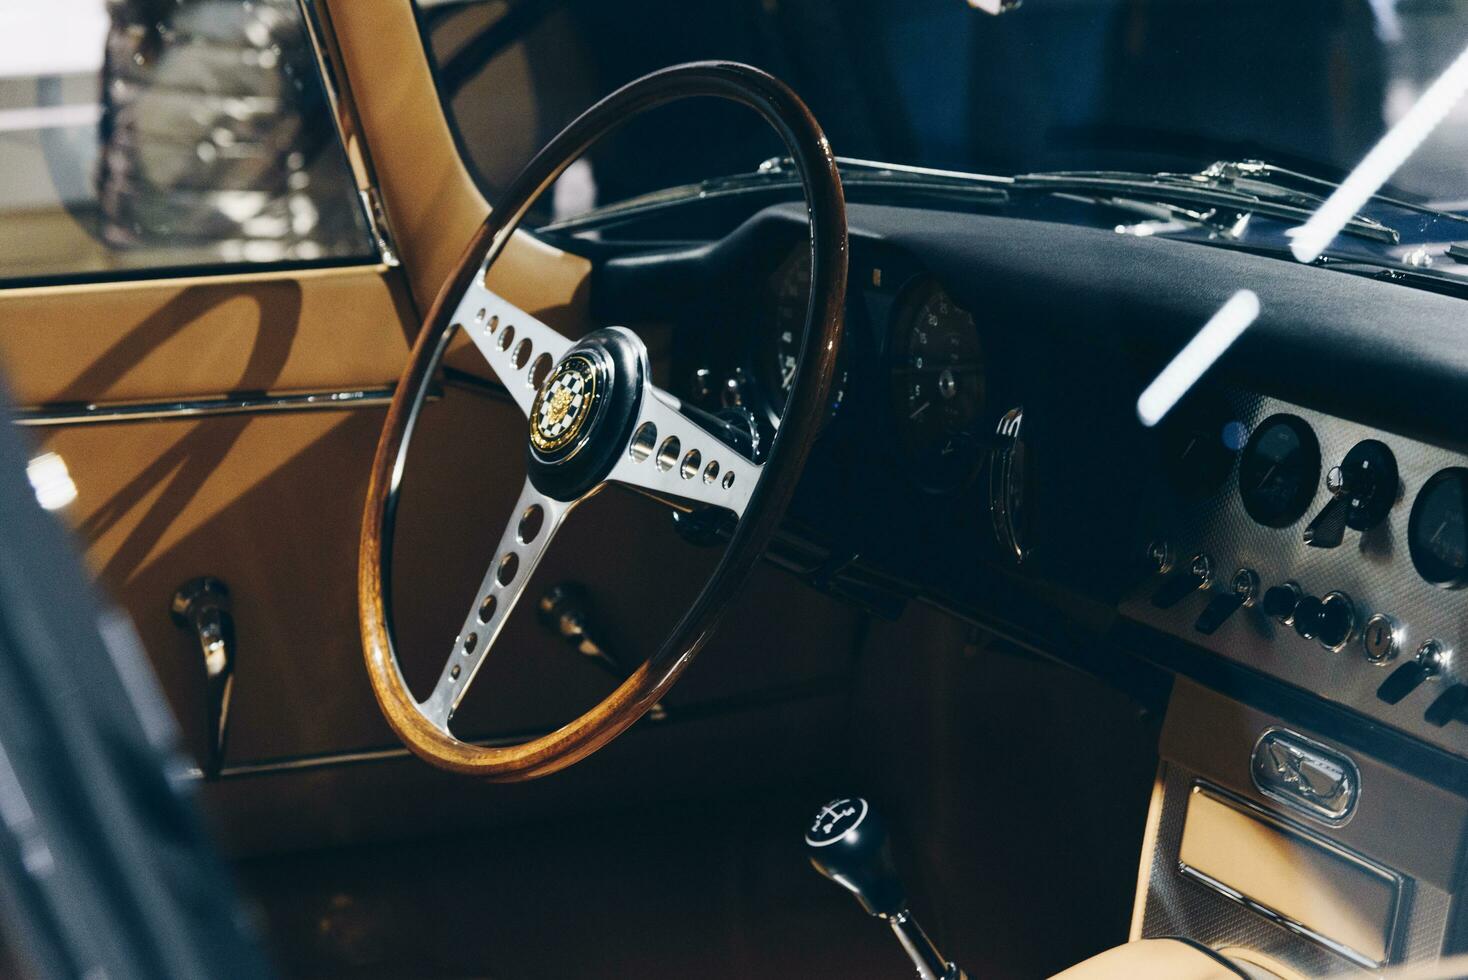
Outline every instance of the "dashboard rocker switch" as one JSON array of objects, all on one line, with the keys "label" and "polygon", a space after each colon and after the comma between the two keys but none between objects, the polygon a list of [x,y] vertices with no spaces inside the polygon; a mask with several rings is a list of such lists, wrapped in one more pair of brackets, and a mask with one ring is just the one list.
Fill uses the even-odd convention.
[{"label": "dashboard rocker switch", "polygon": [[1153,595],[1150,602],[1157,609],[1170,609],[1192,594],[1205,588],[1211,583],[1213,570],[1211,559],[1205,554],[1194,555],[1186,567],[1169,577]]},{"label": "dashboard rocker switch", "polygon": [[1454,684],[1433,701],[1425,713],[1424,718],[1429,724],[1441,728],[1453,721],[1468,721],[1465,711],[1468,707],[1468,685]]},{"label": "dashboard rocker switch", "polygon": [[1423,681],[1440,676],[1446,668],[1451,658],[1451,650],[1441,641],[1429,638],[1420,645],[1413,660],[1402,665],[1392,672],[1377,690],[1377,697],[1388,705],[1396,705],[1418,687]]},{"label": "dashboard rocker switch", "polygon": [[1259,581],[1257,574],[1246,568],[1241,568],[1235,573],[1230,591],[1216,596],[1207,605],[1194,624],[1194,628],[1204,635],[1211,635],[1239,609],[1252,605],[1258,593]]},{"label": "dashboard rocker switch", "polygon": [[1260,602],[1261,612],[1266,616],[1284,625],[1292,625],[1296,609],[1302,597],[1302,590],[1295,582],[1285,582],[1266,591]]}]

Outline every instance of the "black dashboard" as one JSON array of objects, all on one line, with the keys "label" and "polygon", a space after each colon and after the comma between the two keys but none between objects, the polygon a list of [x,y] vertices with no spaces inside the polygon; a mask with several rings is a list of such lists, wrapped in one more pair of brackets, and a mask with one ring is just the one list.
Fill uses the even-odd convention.
[{"label": "black dashboard", "polygon": [[[1387,728],[1468,758],[1468,466],[1468,308],[1459,300],[1376,278],[1301,266],[1241,251],[1005,217],[861,205],[850,207],[851,250],[847,324],[838,396],[791,511],[792,522],[840,563],[871,566],[909,590],[1046,643],[1150,645],[1163,639],[1199,663],[1222,662],[1343,710],[1368,729]],[[708,410],[746,407],[768,434],[777,422],[808,282],[802,209],[783,206],[762,211],[720,242],[610,259],[600,267],[592,295],[606,317],[664,319],[677,325],[671,388]],[[1229,296],[1243,287],[1259,295],[1261,316],[1160,425],[1149,429],[1137,419],[1138,393]]]}]

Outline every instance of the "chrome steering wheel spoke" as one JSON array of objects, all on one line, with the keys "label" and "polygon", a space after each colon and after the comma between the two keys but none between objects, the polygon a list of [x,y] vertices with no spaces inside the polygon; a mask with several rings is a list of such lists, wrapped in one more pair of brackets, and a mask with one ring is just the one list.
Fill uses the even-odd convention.
[{"label": "chrome steering wheel spoke", "polygon": [[722,507],[742,516],[764,467],[747,459],[741,452],[682,413],[678,398],[650,384],[645,386],[631,438],[608,475],[606,481],[626,484],[672,502],[685,501]]},{"label": "chrome steering wheel spoke", "polygon": [[542,494],[527,480],[454,646],[429,697],[418,705],[420,712],[442,732],[449,735],[448,724],[528,584],[535,569],[566,516],[578,501],[561,501]]},{"label": "chrome steering wheel spoke", "polygon": [[536,318],[483,286],[484,273],[482,269],[475,276],[455,309],[452,321],[462,327],[527,417],[536,394],[536,377],[543,378],[571,347],[573,342]]}]

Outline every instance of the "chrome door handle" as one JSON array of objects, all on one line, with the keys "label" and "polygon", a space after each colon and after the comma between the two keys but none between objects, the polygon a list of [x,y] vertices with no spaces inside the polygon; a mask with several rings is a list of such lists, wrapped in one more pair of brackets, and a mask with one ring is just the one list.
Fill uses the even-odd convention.
[{"label": "chrome door handle", "polygon": [[204,666],[206,682],[206,720],[209,742],[201,768],[206,779],[217,779],[223,765],[227,739],[236,650],[235,633],[228,588],[221,580],[206,576],[191,580],[180,587],[173,597],[170,608],[172,618],[178,626],[196,637]]}]

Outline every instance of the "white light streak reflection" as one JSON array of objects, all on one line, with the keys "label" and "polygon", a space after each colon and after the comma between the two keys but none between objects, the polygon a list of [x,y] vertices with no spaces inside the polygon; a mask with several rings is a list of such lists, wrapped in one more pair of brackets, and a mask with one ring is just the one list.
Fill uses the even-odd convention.
[{"label": "white light streak reflection", "polygon": [[1340,231],[1360,210],[1401,165],[1405,162],[1468,90],[1468,49],[1465,49],[1367,154],[1358,165],[1305,223],[1292,231],[1291,251],[1299,262],[1314,262]]},{"label": "white light streak reflection", "polygon": [[1159,423],[1213,364],[1257,318],[1260,312],[1260,303],[1256,294],[1249,290],[1240,290],[1233,295],[1209,320],[1198,333],[1172,360],[1138,398],[1137,415],[1144,426],[1152,427]]}]

